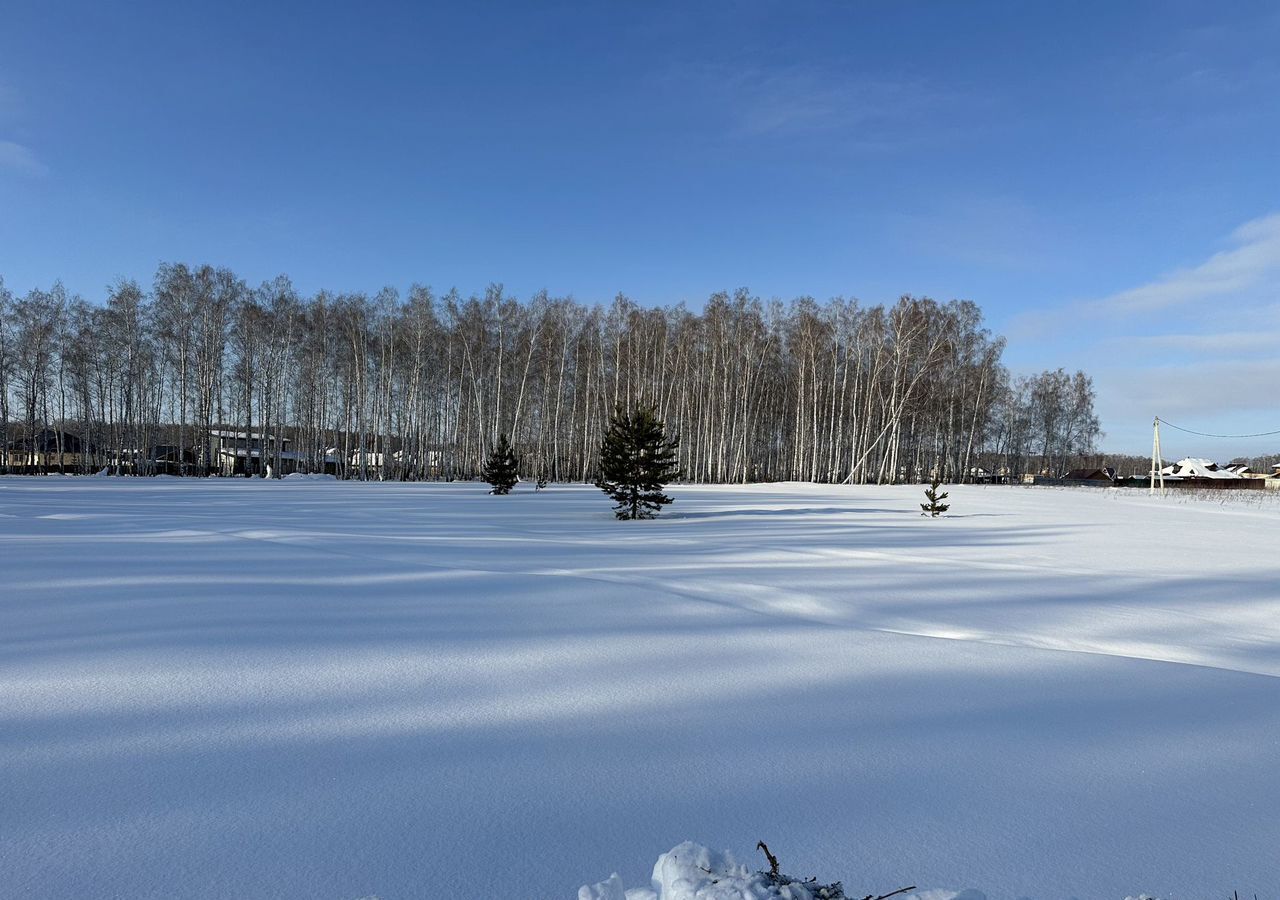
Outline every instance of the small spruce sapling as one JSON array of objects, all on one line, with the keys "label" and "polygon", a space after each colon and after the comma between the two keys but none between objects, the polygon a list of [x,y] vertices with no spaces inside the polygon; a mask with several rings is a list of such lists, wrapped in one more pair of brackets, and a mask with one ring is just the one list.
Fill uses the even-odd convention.
[{"label": "small spruce sapling", "polygon": [[482,479],[491,486],[491,495],[507,495],[518,481],[518,461],[507,436],[504,434],[499,436],[497,444],[489,455],[481,472]]},{"label": "small spruce sapling", "polygon": [[928,502],[921,504],[922,516],[936,517],[949,509],[949,504],[941,502],[949,496],[945,491],[938,493],[941,482],[935,475],[929,487],[924,491]]}]

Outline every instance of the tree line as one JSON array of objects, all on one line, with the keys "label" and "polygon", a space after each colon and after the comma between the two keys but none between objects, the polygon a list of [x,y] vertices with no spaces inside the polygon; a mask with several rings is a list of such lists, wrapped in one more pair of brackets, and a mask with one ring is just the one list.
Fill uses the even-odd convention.
[{"label": "tree line", "polygon": [[[592,481],[603,433],[617,407],[648,404],[680,439],[676,464],[687,480],[703,482],[786,480],[853,483],[972,479],[975,470],[1058,473],[1093,452],[1100,433],[1090,377],[1061,370],[1017,377],[1001,363],[1005,340],[990,334],[975,303],[904,296],[888,307],[836,299],[763,300],[744,290],[712,295],[699,312],[681,305],[647,309],[620,295],[607,305],[589,305],[541,292],[521,302],[495,283],[479,295],[439,294],[420,284],[401,292],[300,294],[285,275],[254,287],[226,268],[164,263],[147,289],[134,280],[120,279],[97,304],[70,294],[59,283],[15,297],[0,280],[0,444],[34,454],[35,438],[84,441],[82,467],[146,475],[155,470],[150,447],[173,445],[182,474],[207,474],[215,465],[211,432],[218,428],[288,437],[295,468],[359,479],[476,478],[500,435],[510,435],[529,477],[555,481]],[[276,472],[282,472],[279,441],[263,451]]]}]

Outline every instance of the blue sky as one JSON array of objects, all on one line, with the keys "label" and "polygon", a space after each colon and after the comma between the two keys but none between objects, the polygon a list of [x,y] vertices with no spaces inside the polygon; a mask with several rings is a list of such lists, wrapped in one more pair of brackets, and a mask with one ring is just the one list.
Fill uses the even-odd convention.
[{"label": "blue sky", "polygon": [[[285,271],[300,289],[369,290],[416,281],[473,292],[496,280],[521,297],[540,289],[601,302],[622,291],[643,304],[701,303],[711,291],[746,286],[765,297],[850,295],[875,304],[908,293],[974,299],[1011,343],[1006,360],[1016,370],[1083,367],[1096,377],[1108,449],[1144,451],[1153,414],[1205,431],[1250,432],[1280,429],[1280,8],[1273,3],[676,3],[264,4],[8,3],[0,16],[0,274],[15,293],[58,279],[93,300],[120,274],[147,282],[161,259],[229,265],[253,283]],[[1183,443],[1166,438],[1167,455],[1274,450],[1280,440]]]}]

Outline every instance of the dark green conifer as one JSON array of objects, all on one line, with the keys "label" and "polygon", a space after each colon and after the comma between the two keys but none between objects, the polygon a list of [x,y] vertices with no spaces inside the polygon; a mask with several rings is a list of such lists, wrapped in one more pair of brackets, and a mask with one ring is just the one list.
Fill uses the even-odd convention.
[{"label": "dark green conifer", "polygon": [[924,491],[928,502],[921,504],[922,514],[932,517],[936,517],[949,509],[949,504],[941,502],[949,496],[947,492],[938,492],[941,482],[938,477],[934,476],[929,487]]},{"label": "dark green conifer", "polygon": [[675,451],[679,443],[678,437],[668,440],[662,423],[652,407],[638,405],[627,411],[620,406],[612,416],[600,450],[600,467],[596,485],[615,501],[614,514],[620,519],[645,519],[655,517],[663,506],[673,501],[661,491],[665,484],[681,476],[675,462]]},{"label": "dark green conifer", "polygon": [[502,434],[486,461],[481,473],[481,478],[491,486],[490,494],[507,495],[518,481],[518,460],[506,434]]}]

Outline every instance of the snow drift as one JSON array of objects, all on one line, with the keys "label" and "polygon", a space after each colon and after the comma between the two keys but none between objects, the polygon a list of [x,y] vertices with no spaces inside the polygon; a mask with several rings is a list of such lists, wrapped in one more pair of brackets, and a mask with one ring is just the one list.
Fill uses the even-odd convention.
[{"label": "snow drift", "polygon": [[[650,887],[625,889],[621,877],[615,873],[607,880],[579,888],[577,900],[828,900],[833,897],[842,900],[861,900],[866,894],[858,892],[847,897],[836,883],[824,885],[819,878],[811,882],[775,878],[769,874],[738,863],[730,851],[714,851],[688,840],[660,855],[653,869]],[[894,894],[904,900],[987,900],[980,891],[914,890],[910,893]]]},{"label": "snow drift", "polygon": [[[851,900],[890,895],[889,889],[873,895],[857,891],[847,894],[836,885],[822,885],[820,878],[811,883],[784,879],[790,883],[782,883],[768,874],[739,864],[729,851],[714,851],[693,842],[687,841],[660,855],[654,866],[650,886],[626,889],[620,876],[616,873],[604,881],[580,887],[577,900],[825,900],[830,897]],[[907,892],[891,894],[904,900],[987,900],[987,894],[975,889],[955,890],[914,888]],[[1159,900],[1149,895],[1143,894],[1126,900]]]}]

